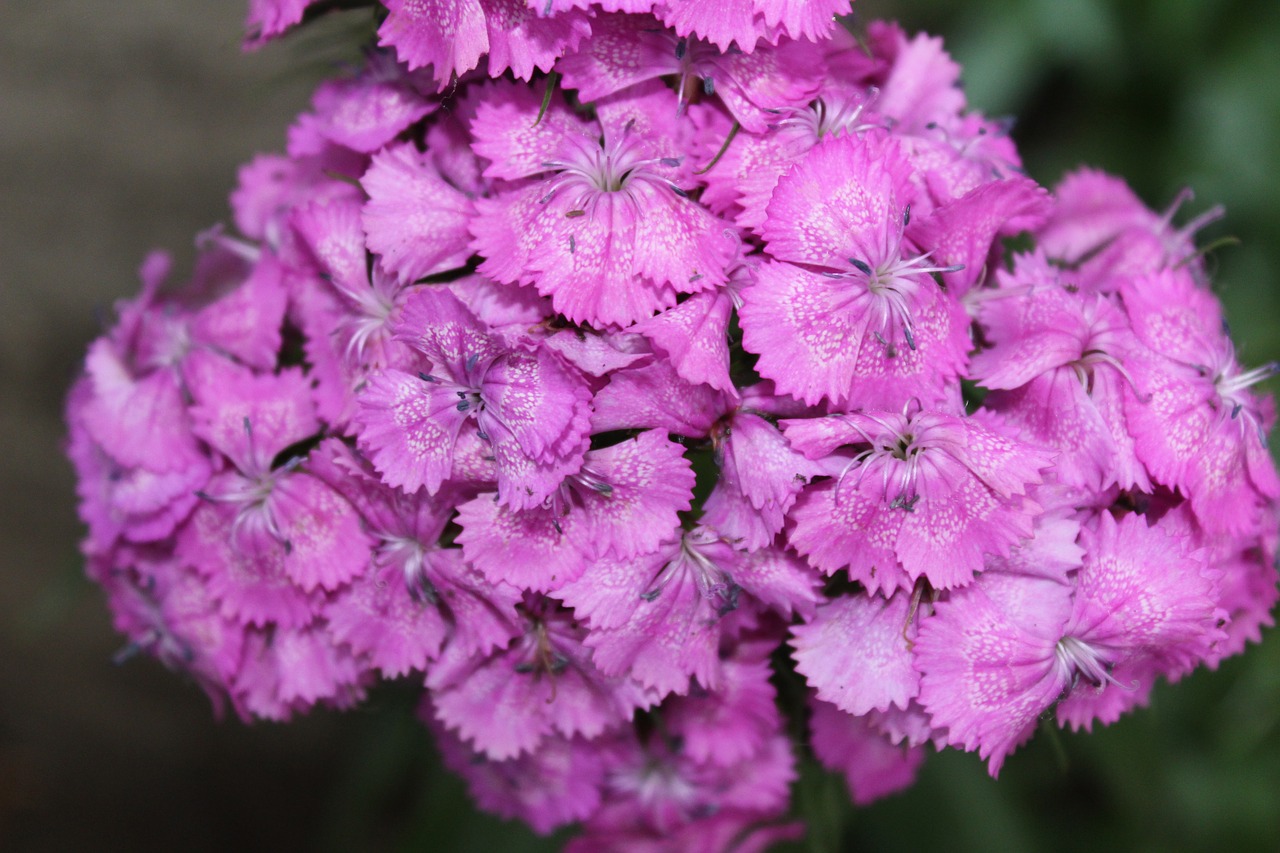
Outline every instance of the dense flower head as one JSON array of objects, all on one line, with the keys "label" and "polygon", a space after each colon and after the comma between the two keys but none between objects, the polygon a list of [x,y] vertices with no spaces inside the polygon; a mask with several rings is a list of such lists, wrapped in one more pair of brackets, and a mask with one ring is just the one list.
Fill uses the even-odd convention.
[{"label": "dense flower head", "polygon": [[[850,3],[533,0],[385,0],[366,64],[324,84],[290,130],[287,154],[254,159],[231,197],[236,230],[207,232],[190,282],[170,289],[163,255],[144,263],[142,294],[118,305],[116,323],[93,343],[67,401],[68,453],[78,473],[87,562],[133,652],[148,652],[245,718],[285,719],[320,704],[349,708],[380,678],[412,678],[423,685],[422,718],[481,806],[545,832],[580,821],[575,850],[759,849],[803,830],[787,818],[788,790],[802,759],[843,775],[859,805],[911,785],[927,744],[978,752],[994,774],[1045,717],[1085,730],[1144,704],[1153,685],[1238,652],[1272,621],[1280,482],[1266,445],[1275,405],[1256,388],[1275,368],[1241,363],[1193,240],[1216,208],[1184,225],[1146,208],[1119,178],[1081,169],[1051,193],[1026,176],[1004,127],[970,110],[941,40],[876,22],[857,40],[833,21]],[[249,42],[274,38],[332,3],[253,0]]]}]

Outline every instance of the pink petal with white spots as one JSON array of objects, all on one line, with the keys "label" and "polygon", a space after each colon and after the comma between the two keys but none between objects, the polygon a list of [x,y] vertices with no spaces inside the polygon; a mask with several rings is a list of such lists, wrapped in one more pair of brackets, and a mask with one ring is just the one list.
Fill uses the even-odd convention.
[{"label": "pink petal with white spots", "polygon": [[572,454],[581,454],[585,449],[590,413],[590,392],[581,375],[551,351],[540,347],[535,353],[514,352],[491,368],[484,380],[482,395],[487,407],[498,409],[501,426],[514,437],[523,453],[533,459],[547,462]]},{"label": "pink petal with white spots", "polygon": [[586,567],[586,557],[569,535],[583,521],[575,511],[559,517],[551,508],[538,507],[517,511],[498,503],[496,494],[483,493],[458,507],[457,522],[462,529],[457,539],[469,561],[494,582],[504,582],[535,591],[549,591],[577,578]]},{"label": "pink petal with white spots", "polygon": [[360,78],[335,80],[322,83],[313,97],[313,105],[320,132],[331,141],[361,153],[370,154],[382,148],[403,131],[435,110],[438,104],[423,97],[388,57],[375,57],[369,70]]},{"label": "pink petal with white spots", "polygon": [[588,375],[595,377],[603,377],[648,358],[651,354],[649,347],[640,336],[626,333],[614,334],[594,334],[584,329],[570,329],[554,333],[543,341],[544,346],[558,353],[567,361]]},{"label": "pink petal with white spots", "polygon": [[1039,243],[1050,257],[1074,262],[1098,249],[1120,232],[1137,222],[1153,219],[1155,215],[1138,198],[1123,180],[1094,169],[1081,168],[1065,176],[1055,190],[1056,204],[1050,220],[1037,233]]},{"label": "pink petal with white spots", "polygon": [[921,674],[920,700],[937,728],[946,728],[948,741],[989,761],[990,772],[996,776],[1006,757],[1033,733],[1036,720],[1070,684],[1070,673],[1058,665],[1055,650],[1070,613],[1071,587],[1052,581],[992,573],[935,606],[934,614],[921,623],[915,647],[916,665]]},{"label": "pink petal with white spots", "polygon": [[909,590],[914,582],[901,567],[894,550],[906,513],[888,510],[884,502],[849,490],[836,499],[837,490],[834,481],[808,487],[800,496],[791,512],[794,525],[788,535],[788,543],[820,570],[829,575],[845,567],[851,579],[860,582],[871,592],[889,596],[897,589]]},{"label": "pink petal with white spots", "polygon": [[637,708],[647,706],[652,700],[640,686],[625,678],[606,678],[592,663],[592,652],[582,644],[584,633],[563,611],[529,619],[524,633],[503,650],[485,659],[459,654],[449,646],[428,675],[437,718],[492,759],[505,760],[535,749],[550,735],[596,737],[629,721]]},{"label": "pink petal with white spots", "polygon": [[728,326],[733,302],[725,292],[703,292],[694,295],[681,304],[635,326],[633,330],[646,336],[672,363],[680,377],[693,384],[706,384],[719,391],[731,393],[734,387],[729,375]]},{"label": "pink petal with white spots", "polygon": [[368,289],[369,281],[364,233],[361,224],[362,205],[354,199],[336,199],[323,204],[315,203],[296,209],[292,217],[292,224],[305,245],[319,264],[321,271],[329,276],[335,288],[341,293],[354,300],[359,292]]},{"label": "pink petal with white spots", "polygon": [[750,53],[763,33],[763,27],[758,26],[754,0],[725,0],[714,5],[675,1],[655,4],[655,14],[663,24],[675,30],[678,35],[700,37],[716,45],[722,53],[728,53],[735,41],[739,50]]},{"label": "pink petal with white spots", "polygon": [[191,388],[198,404],[191,409],[193,432],[230,459],[247,474],[256,474],[268,470],[274,457],[282,450],[317,433],[320,429],[311,402],[308,381],[299,369],[286,369],[277,374],[256,375],[225,360],[210,357],[202,381]]},{"label": "pink petal with white spots", "polygon": [[193,339],[226,353],[253,368],[270,372],[276,365],[282,339],[281,331],[284,321],[288,295],[280,262],[272,255],[264,253],[241,286],[196,312],[191,323],[191,335]]},{"label": "pink petal with white spots", "polygon": [[958,298],[982,280],[991,264],[987,262],[1000,248],[995,239],[1033,229],[1042,223],[1051,209],[1051,202],[1047,192],[1028,177],[1015,177],[987,182],[934,211],[931,216],[912,223],[909,230],[911,239],[930,254],[930,258],[940,266],[962,265],[962,270],[941,273],[949,291]]},{"label": "pink petal with white spots", "polygon": [[362,576],[330,600],[324,609],[329,631],[336,641],[350,647],[354,655],[375,667],[388,679],[424,670],[428,662],[437,656],[448,635],[449,627],[440,612],[428,602],[411,596],[402,578],[393,570]]},{"label": "pink petal with white spots", "polygon": [[891,241],[900,233],[900,223],[914,196],[909,183],[910,167],[902,155],[895,139],[884,133],[870,133],[864,137],[841,135],[815,146],[780,178],[769,205],[763,232],[770,256],[782,260],[845,270],[851,257],[875,267],[897,251]]},{"label": "pink petal with white spots", "polygon": [[454,75],[460,75],[476,67],[480,59],[489,50],[489,39],[484,10],[480,0],[385,0],[389,14],[378,30],[379,45],[393,48],[400,60],[412,70],[430,65],[442,91]]},{"label": "pink petal with white spots", "polygon": [[843,596],[821,605],[811,622],[792,627],[792,644],[797,668],[820,698],[855,716],[895,706],[904,710],[919,691],[919,675],[912,667],[912,648],[916,632],[909,596],[899,592],[887,600],[866,596]]},{"label": "pink petal with white spots", "polygon": [[488,37],[488,74],[494,78],[509,68],[516,79],[529,80],[535,70],[550,71],[555,61],[567,51],[575,50],[582,39],[590,34],[592,28],[588,15],[573,10],[547,17],[537,16],[523,0],[479,0],[484,11]]},{"label": "pink petal with white spots", "polygon": [[[838,29],[835,18],[851,13],[851,0],[753,0],[757,13],[762,16],[766,27],[778,28],[786,35],[794,39],[803,39],[819,42],[832,36],[833,29]],[[697,5],[695,1],[687,5]]]},{"label": "pink petal with white spots", "polygon": [[286,574],[307,592],[318,587],[331,591],[363,573],[367,563],[367,554],[372,544],[362,527],[361,519],[352,506],[334,490],[319,480],[303,472],[278,478],[268,500],[271,510],[275,513],[287,542]]},{"label": "pink petal with white spots", "polygon": [[649,15],[600,14],[591,21],[592,34],[577,50],[564,57],[555,68],[563,76],[562,83],[566,88],[577,90],[581,101],[590,102],[650,79],[680,71],[681,65],[675,54],[673,38],[658,21]]},{"label": "pink petal with white spots", "polygon": [[642,428],[665,429],[671,433],[692,437],[704,437],[730,402],[725,395],[708,386],[688,383],[679,377],[669,362],[659,359],[642,365],[614,372],[609,383],[594,398],[593,432],[605,432],[617,429]]},{"label": "pink petal with white spots", "polygon": [[776,691],[770,682],[771,670],[768,657],[771,644],[741,645],[734,655],[723,662],[721,687],[717,692],[692,691],[689,695],[670,698],[662,707],[664,725],[681,740],[683,753],[695,762],[728,767],[749,760],[763,748],[767,740],[780,727],[780,715],[775,701]]},{"label": "pink petal with white spots", "polygon": [[819,91],[826,70],[823,50],[809,42],[784,40],[773,46],[761,46],[749,53],[712,54],[695,63],[692,70],[704,79],[712,79],[715,92],[730,114],[749,132],[764,132],[777,122],[778,113],[806,106]]},{"label": "pink petal with white spots", "polygon": [[905,133],[920,132],[933,122],[947,127],[956,120],[966,104],[965,94],[959,85],[960,68],[943,49],[942,39],[922,33],[909,40],[897,25],[877,23],[869,34],[876,47],[889,46],[892,64],[888,76],[880,87],[876,108],[878,112],[894,120],[895,126]]},{"label": "pink petal with white spots", "polygon": [[411,144],[387,148],[375,155],[360,182],[370,198],[361,211],[363,228],[370,250],[381,255],[384,267],[404,280],[412,281],[463,266],[470,255],[467,223],[473,212],[472,200],[441,177],[430,157],[420,152]]},{"label": "pink petal with white spots", "polygon": [[1118,449],[1103,414],[1070,369],[1056,369],[1034,379],[1015,391],[992,392],[983,403],[993,411],[1000,413],[1022,439],[1059,450],[1054,471],[1059,482],[1097,489],[1105,488],[1116,480]]},{"label": "pink petal with white spots", "polygon": [[588,452],[583,470],[610,488],[584,504],[585,524],[576,526],[571,535],[585,552],[624,560],[654,550],[677,527],[680,512],[689,510],[695,478],[682,446],[670,440],[659,430],[646,430],[633,438],[605,448]]},{"label": "pink petal with white spots", "polygon": [[554,314],[549,301],[530,288],[512,287],[496,283],[480,275],[470,275],[440,286],[455,296],[481,323],[510,346],[518,346],[532,337],[537,337],[535,327],[545,324]]},{"label": "pink petal with white spots", "polygon": [[1121,286],[1120,293],[1125,310],[1133,325],[1133,330],[1141,342],[1151,350],[1173,360],[1189,364],[1201,364],[1205,359],[1205,354],[1219,347],[1225,337],[1221,305],[1210,292],[1198,286],[1189,272],[1184,267],[1135,278]]},{"label": "pink petal with white spots", "polygon": [[931,283],[923,283],[912,310],[915,350],[887,339],[877,327],[880,307],[865,285],[852,279],[833,279],[788,264],[771,262],[759,268],[757,284],[744,292],[741,314],[745,350],[761,355],[756,367],[761,375],[774,381],[779,391],[813,405],[826,398],[841,407],[855,397],[864,405],[895,409],[914,396],[925,405],[937,405],[948,398],[946,391],[965,362],[969,346],[967,318],[957,303]]},{"label": "pink petal with white spots", "polygon": [[[1174,660],[1189,657],[1189,664],[1200,660],[1220,637],[1216,609],[1218,594],[1203,552],[1193,551],[1185,538],[1171,535],[1159,524],[1152,526],[1142,517],[1131,513],[1117,522],[1109,513],[1100,514],[1096,528],[1085,527],[1081,537],[1086,553],[1076,596],[1076,611],[1067,630],[1096,645],[1167,656]],[[1097,628],[1088,624],[1095,609],[1106,615],[1106,622]]]},{"label": "pink petal with white spots", "polygon": [[733,581],[749,593],[752,600],[788,618],[794,615],[807,619],[813,616],[816,606],[823,600],[820,576],[801,559],[779,545],[761,548],[744,555],[732,574]]},{"label": "pink petal with white spots", "polygon": [[308,594],[291,582],[285,570],[286,556],[284,546],[269,540],[259,548],[242,548],[233,533],[233,512],[227,508],[206,503],[198,506],[187,524],[178,534],[176,556],[196,568],[205,579],[210,596],[219,603],[221,611],[226,617],[247,625],[262,626],[273,623],[288,627],[298,627],[309,623],[324,601],[318,590]]},{"label": "pink petal with white spots", "polygon": [[119,464],[128,467],[147,467],[157,470],[177,468],[196,460],[200,455],[193,436],[176,377],[171,370],[159,370],[139,378],[132,376],[120,355],[107,339],[99,339],[90,347],[85,366],[93,390],[82,410],[82,422],[96,443]]},{"label": "pink petal with white spots", "polygon": [[501,81],[483,88],[470,129],[474,140],[472,151],[489,161],[483,172],[485,177],[512,180],[528,177],[547,171],[547,163],[557,158],[562,140],[567,135],[593,136],[598,132],[566,106],[562,97],[554,97],[544,112],[542,94],[528,87]]},{"label": "pink petal with white spots", "polygon": [[486,258],[479,271],[503,283],[535,284],[541,294],[551,297],[554,308],[574,323],[628,325],[674,303],[676,293],[635,275],[635,223],[631,209],[613,199],[613,193],[602,194],[590,214],[578,214],[569,197],[560,194],[544,205],[545,190],[538,184],[499,198],[477,200],[478,215],[471,224],[472,248]]},{"label": "pink petal with white spots", "polygon": [[451,475],[454,447],[468,417],[457,409],[458,398],[452,391],[397,370],[389,370],[372,376],[358,400],[360,408],[353,420],[358,428],[358,444],[366,452],[386,483],[411,492],[425,486],[429,493],[435,493]]}]

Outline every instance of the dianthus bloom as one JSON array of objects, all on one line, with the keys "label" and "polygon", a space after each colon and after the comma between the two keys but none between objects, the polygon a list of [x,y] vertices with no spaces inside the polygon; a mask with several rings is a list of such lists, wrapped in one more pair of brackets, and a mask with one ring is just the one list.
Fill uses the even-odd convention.
[{"label": "dianthus bloom", "polygon": [[[410,677],[423,685],[421,717],[480,806],[544,832],[581,822],[572,850],[756,850],[804,831],[785,817],[803,730],[816,762],[844,776],[859,805],[911,785],[927,744],[978,752],[994,774],[1048,713],[1074,729],[1109,723],[1146,701],[1152,685],[1238,652],[1272,622],[1280,483],[1265,445],[1275,406],[1255,388],[1273,369],[1240,363],[1192,240],[1211,212],[1181,228],[1142,205],[1119,179],[1083,169],[1050,193],[1020,173],[1017,151],[998,125],[967,109],[956,67],[935,39],[872,23],[860,46],[833,22],[849,3],[533,0],[384,0],[366,66],[324,85],[290,131],[288,152],[249,163],[231,200],[238,235],[211,230],[190,283],[168,290],[162,255],[144,264],[142,295],[118,306],[116,324],[93,344],[66,404],[91,576],[103,586],[128,645],[187,673],[243,718],[285,719],[319,704],[351,707],[378,678]],[[330,3],[252,0],[249,42],[271,40]]]}]

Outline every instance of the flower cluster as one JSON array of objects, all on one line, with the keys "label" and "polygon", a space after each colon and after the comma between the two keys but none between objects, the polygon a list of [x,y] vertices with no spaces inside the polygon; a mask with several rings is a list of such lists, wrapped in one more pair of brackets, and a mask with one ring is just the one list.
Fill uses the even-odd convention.
[{"label": "flower cluster", "polygon": [[[244,718],[284,719],[318,704],[352,706],[379,677],[423,679],[422,715],[480,805],[545,832],[571,821],[585,824],[572,849],[757,849],[802,830],[784,819],[799,749],[844,775],[858,804],[910,785],[926,744],[979,752],[994,774],[1051,708],[1061,724],[1089,729],[1145,702],[1153,684],[1238,652],[1271,621],[1280,483],[1265,444],[1274,406],[1250,389],[1271,370],[1240,367],[1192,237],[1199,226],[1149,211],[1117,178],[1082,169],[1050,193],[1025,176],[1004,127],[970,111],[940,41],[877,22],[859,43],[832,22],[849,4],[742,0],[728,4],[385,0],[377,50],[351,75],[325,83],[290,130],[287,154],[251,161],[232,197],[236,233],[208,231],[192,281],[171,290],[163,255],[146,260],[142,292],[93,346],[67,404],[89,565],[131,646],[189,674]],[[277,36],[320,3],[257,0],[250,5],[255,41]],[[802,683],[800,707],[783,707],[777,683]]]}]

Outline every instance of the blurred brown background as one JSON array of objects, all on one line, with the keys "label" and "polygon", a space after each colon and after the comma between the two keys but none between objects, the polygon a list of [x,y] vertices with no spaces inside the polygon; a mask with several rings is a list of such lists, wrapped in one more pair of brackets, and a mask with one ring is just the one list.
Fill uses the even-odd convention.
[{"label": "blurred brown background", "polygon": [[190,268],[194,233],[227,216],[226,198],[238,165],[259,150],[279,149],[287,119],[304,106],[317,68],[291,72],[289,48],[242,56],[238,41],[245,4],[130,0],[3,3],[0,20],[0,456],[0,850],[213,850],[308,847],[298,828],[319,819],[326,789],[315,780],[334,773],[336,719],[318,716],[296,725],[247,728],[234,721],[214,722],[202,692],[147,660],[113,667],[110,656],[120,645],[100,596],[82,578],[71,471],[61,456],[61,399],[87,344],[114,301],[135,291],[137,264],[152,246],[173,250],[179,272]]},{"label": "blurred brown background", "polygon": [[[434,776],[429,748],[408,710],[413,697],[394,688],[375,696],[371,708],[341,717],[321,712],[286,726],[215,722],[203,693],[148,659],[112,666],[119,644],[99,593],[82,579],[71,472],[61,456],[61,398],[111,302],[134,292],[140,259],[154,246],[173,251],[179,276],[190,266],[194,233],[227,217],[226,198],[239,164],[258,151],[280,149],[287,121],[306,104],[310,86],[344,54],[342,21],[247,56],[238,49],[244,2],[45,0],[5,3],[0,12],[0,843],[0,850],[529,849],[540,846],[525,832],[471,816],[455,783]],[[1016,132],[1032,175],[1047,184],[1081,161],[1126,174],[1152,206],[1163,207],[1187,183],[1200,190],[1187,215],[1224,200],[1230,217],[1205,236],[1239,235],[1245,245],[1219,254],[1220,280],[1245,360],[1254,365],[1280,356],[1280,59],[1280,3],[1201,0],[1115,4],[1094,0],[986,0],[947,5],[913,0],[857,0],[864,15],[901,15],[909,27],[941,32],[966,68],[971,102],[991,114],[1016,113],[1024,119]],[[1150,849],[1275,849],[1280,830],[1280,644],[1274,639],[1244,658],[1155,693],[1154,705],[1101,734],[1037,742],[1011,759],[999,783],[991,783],[973,755],[932,756],[915,791],[859,813],[839,809],[815,834],[832,845],[884,849]]]}]

